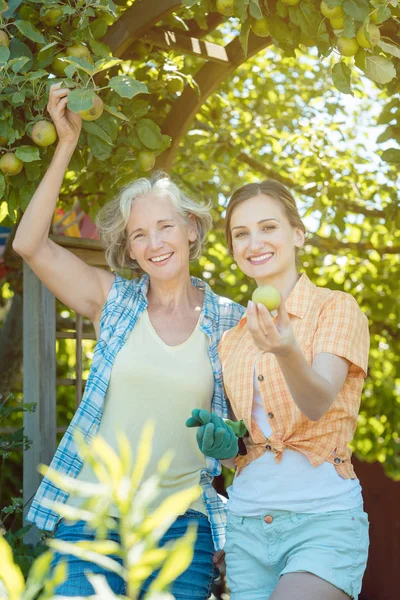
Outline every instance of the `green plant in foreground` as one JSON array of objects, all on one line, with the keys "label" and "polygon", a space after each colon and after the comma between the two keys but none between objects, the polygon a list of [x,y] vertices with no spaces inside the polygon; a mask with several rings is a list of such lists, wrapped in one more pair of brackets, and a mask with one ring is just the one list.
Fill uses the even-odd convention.
[{"label": "green plant in foreground", "polygon": [[[183,537],[160,548],[158,542],[177,517],[185,512],[192,502],[199,496],[201,488],[196,486],[173,495],[165,500],[154,510],[150,512],[149,505],[157,496],[161,480],[171,464],[172,452],[160,460],[156,474],[146,479],[145,474],[150,455],[153,425],[145,426],[134,465],[129,440],[122,434],[118,436],[119,455],[99,437],[93,439],[90,445],[83,440],[82,436],[77,436],[76,440],[82,456],[92,467],[99,482],[93,483],[81,482],[41,465],[39,470],[54,483],[68,493],[82,499],[82,503],[77,507],[55,502],[47,502],[48,506],[62,517],[70,521],[84,520],[96,533],[95,540],[72,543],[54,539],[46,540],[50,549],[34,561],[26,582],[19,567],[14,562],[11,549],[3,537],[0,541],[0,597],[12,600],[44,600],[54,597],[54,589],[68,577],[66,563],[61,561],[52,572],[51,563],[54,551],[73,555],[97,564],[121,576],[126,583],[126,596],[117,597],[136,599],[145,580],[155,571],[159,571],[146,594],[146,600],[166,600],[173,597],[167,591],[171,584],[191,563],[197,527],[190,526]],[[94,599],[116,598],[102,575],[87,575],[95,590]],[[120,536],[120,543],[108,540],[107,535],[110,530],[117,530]],[[109,510],[112,505],[117,508],[119,518],[110,517]],[[109,555],[121,559],[121,564]]]}]

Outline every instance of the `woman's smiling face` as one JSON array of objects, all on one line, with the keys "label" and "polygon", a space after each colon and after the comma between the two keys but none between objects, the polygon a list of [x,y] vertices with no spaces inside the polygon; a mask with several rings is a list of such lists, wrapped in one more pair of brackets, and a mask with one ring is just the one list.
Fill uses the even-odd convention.
[{"label": "woman's smiling face", "polygon": [[304,243],[304,233],[290,224],[284,209],[279,202],[268,196],[260,194],[244,201],[235,208],[231,218],[230,229],[232,237],[232,246],[234,259],[241,270],[260,284],[287,272],[295,267],[296,261],[296,247],[301,247]]},{"label": "woman's smiling face", "polygon": [[180,273],[184,271],[186,275],[189,268],[189,258],[190,242],[196,241],[196,227],[189,222],[188,224],[169,199],[149,194],[137,200],[132,207],[127,227],[129,253],[132,259],[136,260],[143,271],[153,277],[165,280],[173,279]]}]

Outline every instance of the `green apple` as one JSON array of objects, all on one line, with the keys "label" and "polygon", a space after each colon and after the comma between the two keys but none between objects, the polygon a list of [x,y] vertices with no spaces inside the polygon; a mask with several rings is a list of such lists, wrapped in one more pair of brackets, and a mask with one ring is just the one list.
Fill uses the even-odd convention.
[{"label": "green apple", "polygon": [[344,15],[344,11],[342,7],[343,6],[332,6],[328,4],[323,0],[322,1],[320,5],[320,9],[322,14],[329,19],[340,17]]},{"label": "green apple", "polygon": [[83,44],[77,43],[76,43],[66,48],[66,55],[69,56],[84,59],[88,61],[89,62],[93,63],[93,60],[91,56],[89,48]]},{"label": "green apple", "polygon": [[258,36],[259,37],[268,37],[270,34],[268,23],[267,19],[265,17],[261,19],[256,19],[252,20],[251,24],[251,28],[254,34]]},{"label": "green apple", "polygon": [[65,77],[65,69],[70,64],[66,62],[59,59],[66,57],[67,56],[66,52],[62,51],[58,53],[57,53],[54,58],[51,66],[54,74],[60,77]]},{"label": "green apple", "polygon": [[184,81],[179,77],[172,77],[167,80],[167,91],[170,93],[175,93],[182,92],[184,88]]},{"label": "green apple", "polygon": [[155,164],[156,159],[156,155],[153,152],[145,150],[143,150],[139,152],[138,157],[140,169],[145,172],[150,171],[152,170]]},{"label": "green apple", "polygon": [[281,0],[284,4],[292,6],[299,4],[300,0]]},{"label": "green apple", "polygon": [[9,47],[10,43],[10,41],[9,37],[5,31],[4,30],[0,30],[0,46],[4,46]]},{"label": "green apple", "polygon": [[102,115],[104,108],[103,102],[99,96],[95,95],[93,100],[93,104],[91,108],[86,110],[82,110],[77,113],[84,121],[93,121],[98,119]]},{"label": "green apple", "polygon": [[337,39],[337,45],[339,52],[342,56],[350,57],[355,55],[359,49],[359,45],[355,38],[350,38],[342,36]]},{"label": "green apple", "polygon": [[36,122],[32,129],[32,138],[35,143],[39,146],[43,147],[47,147],[55,142],[57,138],[57,134],[55,126],[51,122],[44,120]]},{"label": "green apple", "polygon": [[276,310],[280,305],[281,301],[281,297],[279,291],[273,286],[271,285],[259,286],[253,293],[252,298],[252,302],[264,304],[269,311]]},{"label": "green apple", "polygon": [[41,17],[44,24],[49,27],[55,27],[60,21],[63,14],[62,8],[58,6],[53,7],[45,9],[41,12]]},{"label": "green apple", "polygon": [[[356,39],[359,45],[364,48],[371,48],[377,44],[380,40],[381,35],[379,27],[371,23],[368,26],[362,25],[357,32]],[[369,39],[365,36],[367,31],[369,35]]]},{"label": "green apple", "polygon": [[330,23],[333,29],[338,30],[342,30],[344,27],[344,16],[340,16],[338,17],[332,18],[330,19]]},{"label": "green apple", "polygon": [[24,162],[17,157],[16,157],[14,153],[10,152],[3,155],[0,159],[0,169],[4,174],[13,176],[18,174],[22,171]]},{"label": "green apple", "polygon": [[229,17],[234,15],[234,0],[216,0],[216,8],[217,10],[221,15]]}]

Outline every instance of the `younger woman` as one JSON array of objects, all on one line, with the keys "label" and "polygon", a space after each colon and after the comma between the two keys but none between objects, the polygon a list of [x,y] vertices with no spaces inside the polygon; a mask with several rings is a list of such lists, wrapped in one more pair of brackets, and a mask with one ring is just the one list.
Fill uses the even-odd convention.
[{"label": "younger woman", "polygon": [[[235,192],[227,208],[226,231],[228,246],[239,268],[260,286],[272,285],[280,291],[281,304],[275,317],[263,306],[249,301],[247,312],[238,325],[224,334],[219,347],[225,388],[236,417],[244,420],[248,430],[247,453],[236,458],[236,476],[229,490],[227,537],[225,548],[228,581],[232,600],[342,600],[358,598],[368,553],[368,519],[364,511],[360,484],[351,465],[349,445],[354,435],[363,383],[367,370],[369,343],[367,320],[352,296],[346,293],[318,287],[296,269],[296,252],[304,243],[305,230],[291,193],[277,181],[266,181],[259,184],[246,185]],[[198,433],[198,440],[207,439],[207,447],[214,456],[212,434],[221,428],[215,416],[213,422],[202,426]]]}]

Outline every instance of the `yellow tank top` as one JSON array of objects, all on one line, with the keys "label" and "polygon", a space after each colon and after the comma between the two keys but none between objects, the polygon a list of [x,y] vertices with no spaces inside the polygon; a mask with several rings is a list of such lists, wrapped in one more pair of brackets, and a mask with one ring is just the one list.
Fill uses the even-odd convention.
[{"label": "yellow tank top", "polygon": [[[142,314],[114,362],[105,401],[102,419],[98,433],[118,453],[117,432],[123,431],[130,441],[134,457],[144,424],[151,419],[155,424],[152,453],[146,473],[146,478],[155,473],[158,462],[168,450],[173,450],[175,454],[168,472],[163,478],[160,493],[150,507],[155,508],[168,496],[199,483],[201,472],[205,467],[205,458],[198,448],[196,440],[196,428],[186,428],[185,423],[193,408],[202,408],[210,410],[214,386],[213,370],[208,353],[208,339],[198,323],[188,340],[176,346],[168,346],[158,335],[152,325],[147,310]],[[93,482],[97,479],[88,463],[84,463],[77,479]],[[189,507],[207,514],[203,501],[201,497]],[[77,506],[82,500],[69,496],[67,503]],[[117,516],[116,509],[111,509],[110,514]]]}]

